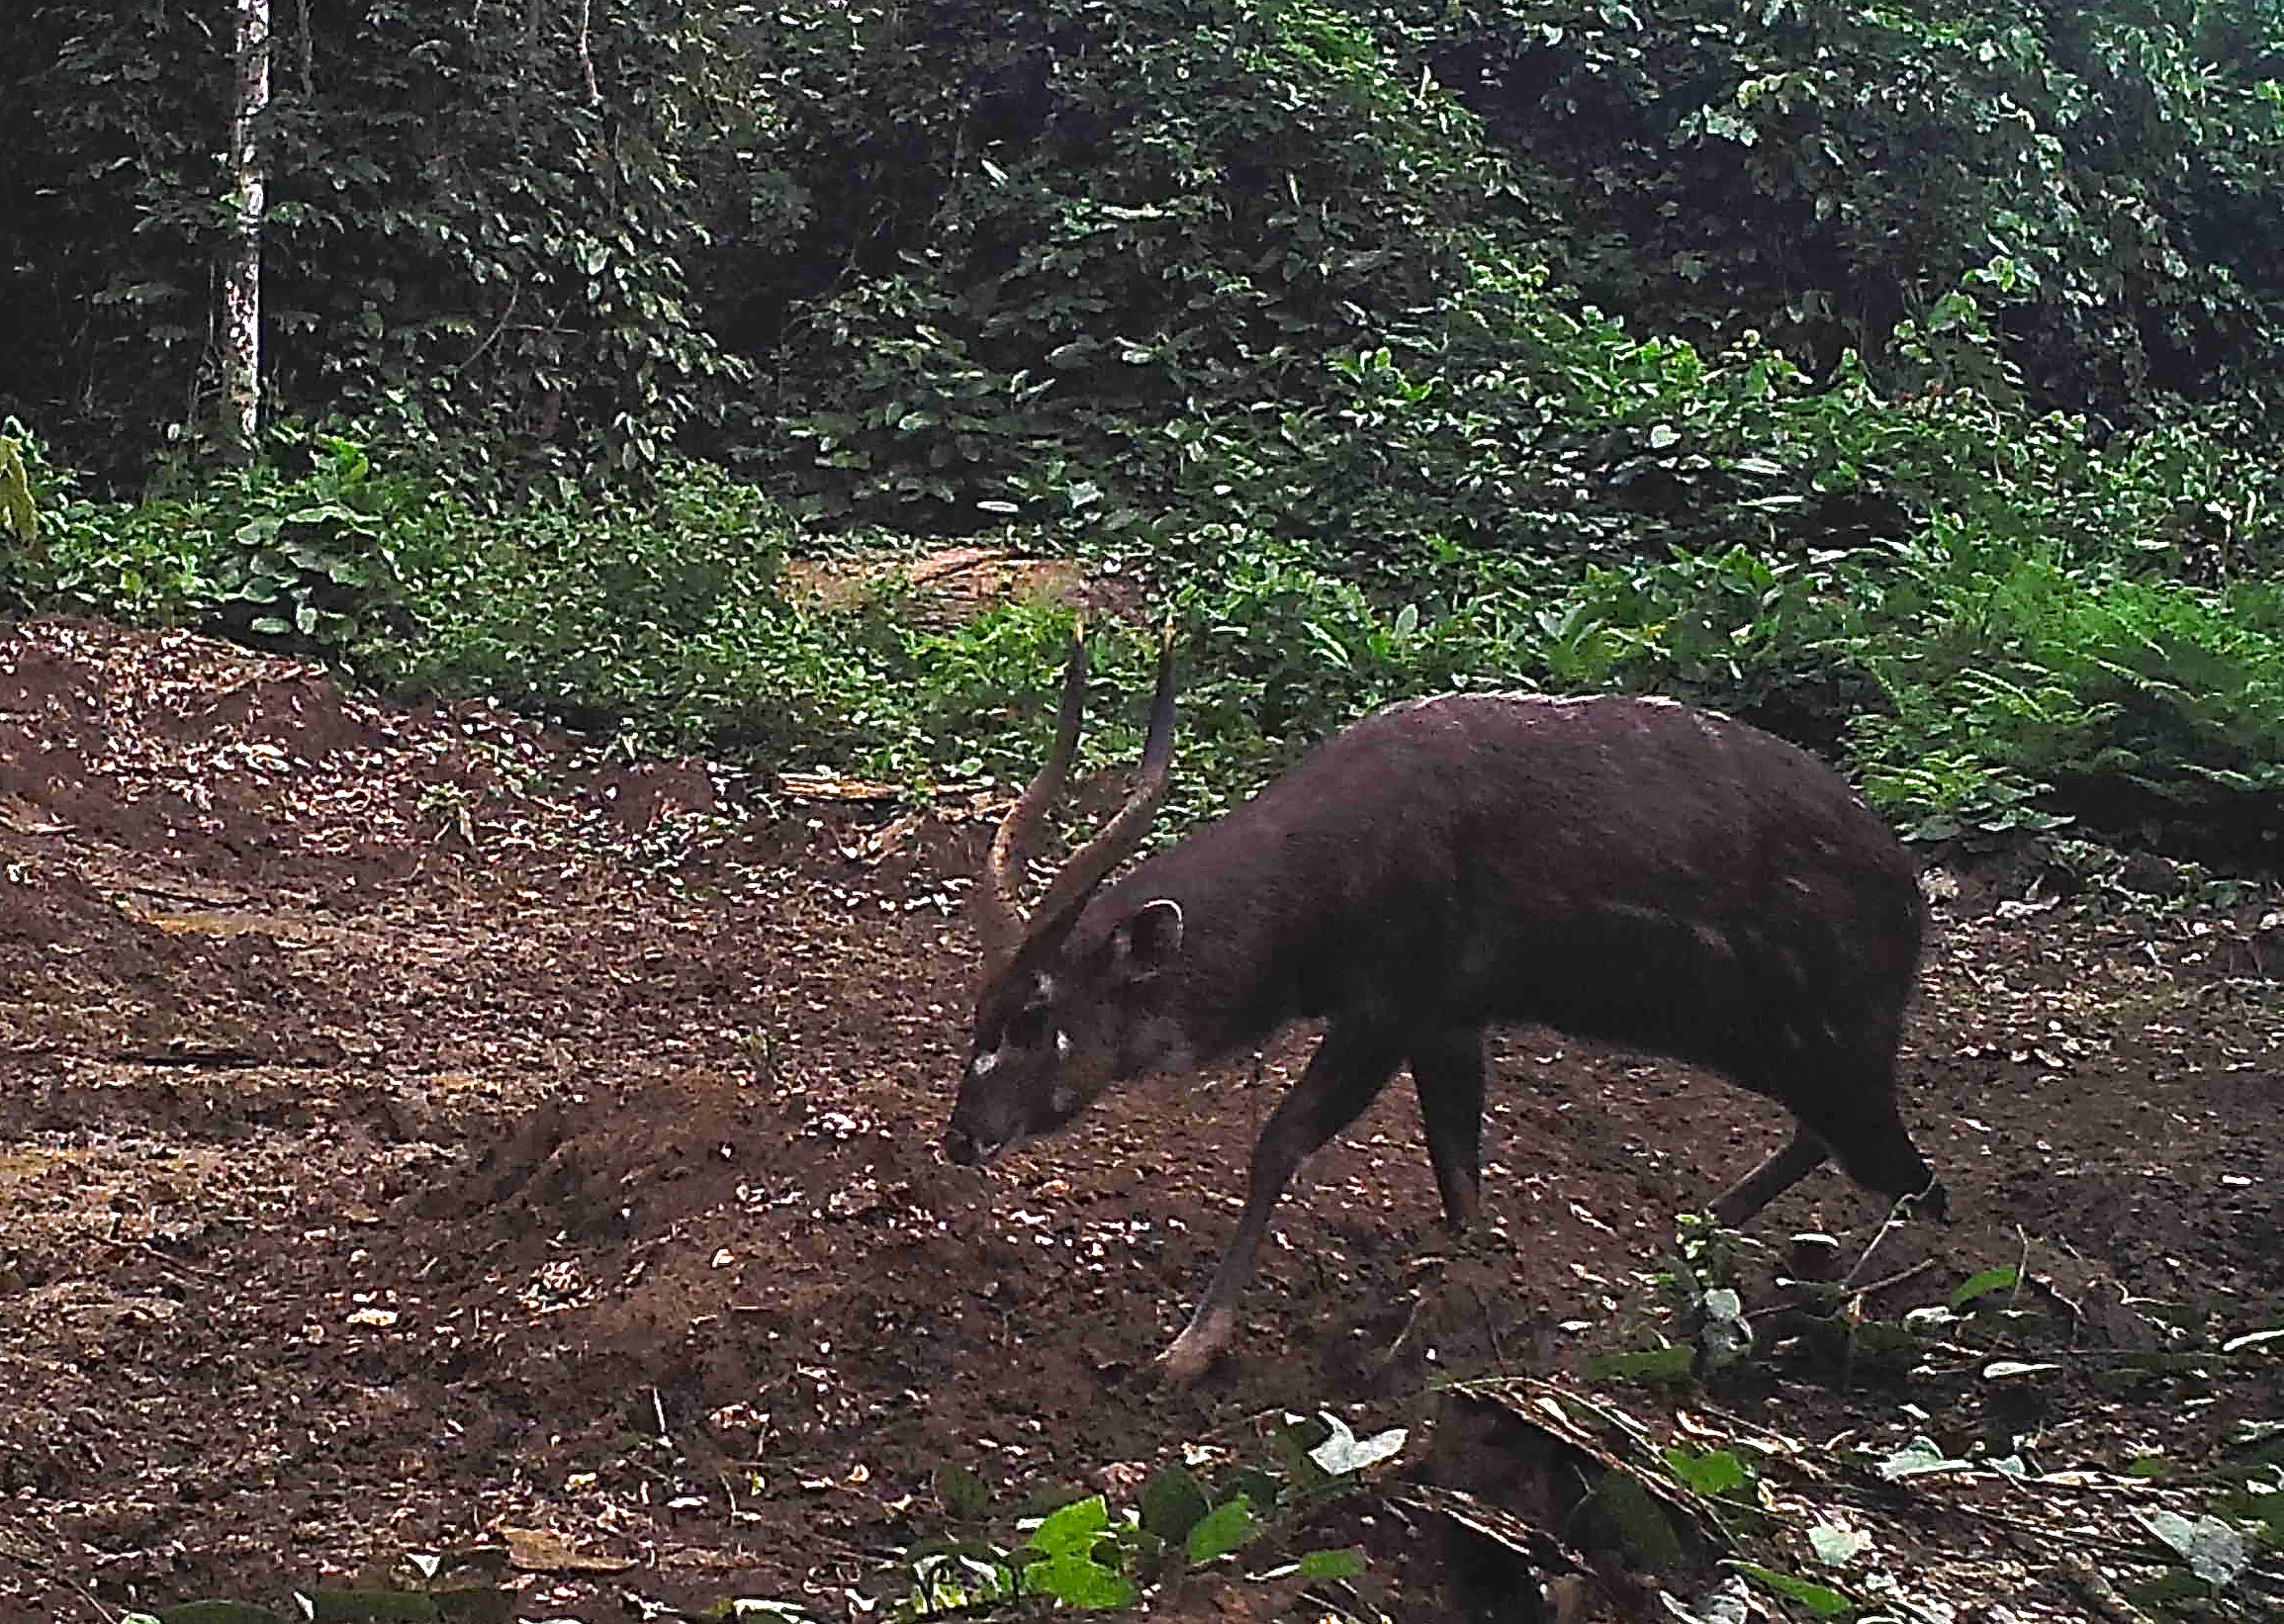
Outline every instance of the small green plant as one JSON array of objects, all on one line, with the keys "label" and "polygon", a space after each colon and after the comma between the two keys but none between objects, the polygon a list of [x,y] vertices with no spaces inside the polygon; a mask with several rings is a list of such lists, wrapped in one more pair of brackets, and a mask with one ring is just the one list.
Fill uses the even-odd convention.
[{"label": "small green plant", "polygon": [[17,590],[36,606],[94,611],[147,624],[191,625],[272,648],[344,657],[359,639],[408,629],[397,556],[433,524],[438,494],[411,477],[381,474],[355,440],[288,423],[270,431],[262,459],[241,468],[206,471],[175,467],[138,503],[103,503],[74,498],[69,475],[44,465],[35,446],[27,463],[32,492],[48,512],[45,545],[16,563]]},{"label": "small green plant", "polygon": [[[1233,1467],[1212,1484],[1187,1465],[1168,1466],[1146,1481],[1134,1504],[1114,1512],[1102,1494],[1075,1497],[1016,1524],[1022,1538],[1011,1546],[975,1536],[938,1538],[910,1548],[883,1600],[888,1619],[922,1620],[952,1612],[986,1613],[1040,1596],[1079,1610],[1133,1606],[1152,1586],[1186,1571],[1216,1563],[1280,1526],[1291,1527],[1305,1510],[1360,1487],[1361,1475],[1398,1454],[1406,1439],[1404,1428],[1359,1438],[1338,1416],[1326,1411],[1314,1420],[1288,1415],[1271,1433],[1274,1467]],[[989,1513],[989,1489],[971,1471],[948,1465],[934,1477],[939,1503],[953,1522],[981,1522]],[[1359,1550],[1305,1551],[1267,1576],[1341,1584],[1362,1575],[1365,1560]]]}]

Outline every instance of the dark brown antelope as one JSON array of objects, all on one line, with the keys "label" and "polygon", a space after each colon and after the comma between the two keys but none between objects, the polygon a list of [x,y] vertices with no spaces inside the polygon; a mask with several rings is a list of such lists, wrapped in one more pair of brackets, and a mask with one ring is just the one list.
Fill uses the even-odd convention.
[{"label": "dark brown antelope", "polygon": [[1364,1112],[1400,1065],[1410,1065],[1447,1222],[1464,1227],[1477,1212],[1487,1023],[1530,1023],[1710,1067],[1788,1108],[1797,1125],[1789,1142],[1713,1204],[1719,1222],[1739,1225],[1830,1156],[1866,1189],[1941,1212],[1943,1196],[1896,1111],[1896,1048],[1921,950],[1923,909],[1912,861],[1835,772],[1786,742],[1719,715],[1657,698],[1456,694],[1396,704],[1350,725],[1234,812],[1103,884],[1141,842],[1167,789],[1175,693],[1168,632],[1138,785],[1120,812],[1055,874],[1027,923],[1013,896],[1020,854],[1062,785],[1080,731],[1086,670],[1083,646],[1073,643],[1052,752],[997,831],[975,898],[986,959],[968,1062],[943,1142],[952,1160],[970,1165],[1069,1123],[1113,1082],[1247,1049],[1296,1017],[1326,1021],[1319,1047],[1258,1137],[1242,1217],[1195,1316],[1158,1362],[1169,1380],[1193,1381],[1227,1345],[1272,1208],[1300,1163]]}]

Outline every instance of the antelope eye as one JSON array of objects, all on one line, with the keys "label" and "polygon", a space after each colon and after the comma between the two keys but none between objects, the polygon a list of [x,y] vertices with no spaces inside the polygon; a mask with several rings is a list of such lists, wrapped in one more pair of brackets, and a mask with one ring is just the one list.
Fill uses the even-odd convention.
[{"label": "antelope eye", "polygon": [[1043,1041],[1047,1035],[1049,1024],[1049,1011],[1043,1006],[1030,1006],[1020,1010],[1010,1018],[1006,1028],[1006,1039],[1019,1047],[1033,1047]]}]

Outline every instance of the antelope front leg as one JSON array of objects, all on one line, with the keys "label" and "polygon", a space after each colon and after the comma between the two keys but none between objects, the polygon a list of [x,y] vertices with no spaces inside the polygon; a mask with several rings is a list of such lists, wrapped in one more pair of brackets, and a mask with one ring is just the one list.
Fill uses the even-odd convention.
[{"label": "antelope front leg", "polygon": [[1401,1047],[1351,1021],[1336,1021],[1318,1046],[1303,1077],[1280,1104],[1260,1135],[1250,1160],[1246,1203],[1233,1234],[1192,1320],[1156,1362],[1162,1378],[1177,1386],[1194,1382],[1228,1346],[1234,1334],[1236,1306],[1252,1275],[1257,1248],[1286,1184],[1305,1159],[1355,1120],[1385,1086],[1401,1056]]}]

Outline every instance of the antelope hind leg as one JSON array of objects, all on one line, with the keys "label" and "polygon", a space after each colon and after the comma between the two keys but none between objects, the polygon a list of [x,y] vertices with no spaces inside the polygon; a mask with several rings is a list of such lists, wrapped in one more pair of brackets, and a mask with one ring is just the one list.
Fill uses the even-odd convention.
[{"label": "antelope hind leg", "polygon": [[1739,1228],[1777,1198],[1825,1161],[1830,1151],[1822,1138],[1804,1126],[1799,1126],[1790,1141],[1713,1203],[1711,1211],[1716,1222],[1727,1228]]},{"label": "antelope hind leg", "polygon": [[1477,1219],[1480,1204],[1480,1153],[1486,1075],[1484,1037],[1480,1028],[1464,1028],[1443,1032],[1412,1044],[1410,1063],[1427,1144],[1444,1211],[1446,1227],[1455,1233],[1463,1232]]}]

